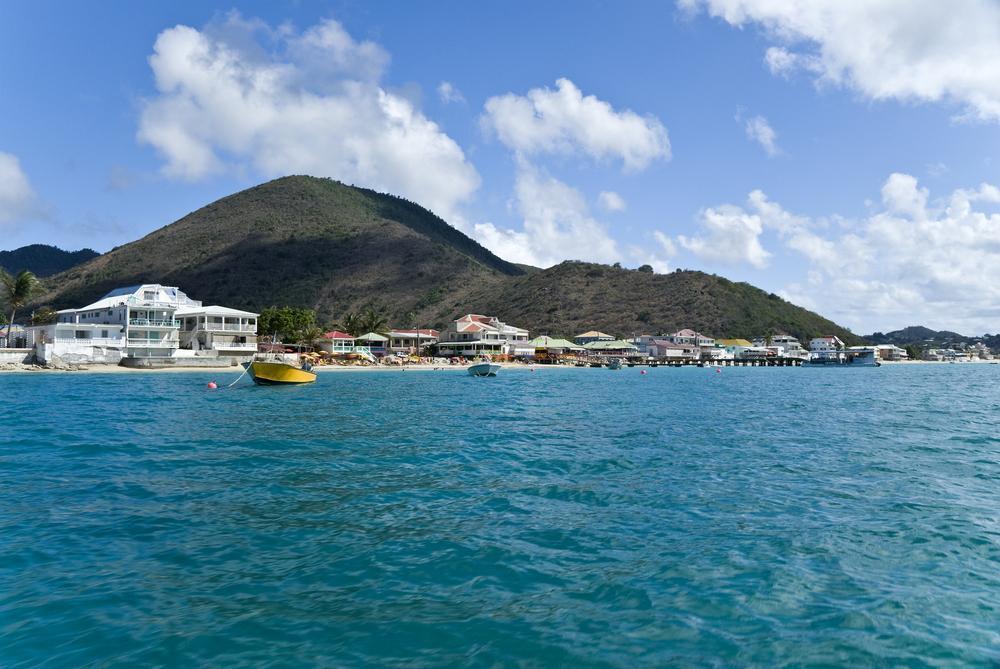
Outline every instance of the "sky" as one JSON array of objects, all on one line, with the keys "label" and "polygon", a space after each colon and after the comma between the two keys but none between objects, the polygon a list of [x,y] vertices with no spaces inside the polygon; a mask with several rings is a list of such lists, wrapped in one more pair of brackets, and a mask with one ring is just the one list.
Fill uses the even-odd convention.
[{"label": "sky", "polygon": [[505,259],[546,267],[568,259],[651,266],[658,272],[695,268],[753,284],[865,334],[919,324],[971,334],[1000,332],[1000,39],[1000,1],[968,0],[934,3],[895,0],[784,2],[765,0],[610,1],[470,3],[338,2],[8,3],[0,4],[0,250],[36,243],[106,251],[147,234],[221,197],[285,174],[312,174],[397,194],[424,205]]}]

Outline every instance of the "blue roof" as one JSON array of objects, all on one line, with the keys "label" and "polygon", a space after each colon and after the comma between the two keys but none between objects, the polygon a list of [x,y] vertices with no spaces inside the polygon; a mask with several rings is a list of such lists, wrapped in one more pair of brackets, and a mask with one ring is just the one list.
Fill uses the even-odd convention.
[{"label": "blue roof", "polygon": [[128,295],[134,294],[141,286],[143,284],[128,287],[118,288],[111,291],[105,295],[102,299],[112,297]]}]

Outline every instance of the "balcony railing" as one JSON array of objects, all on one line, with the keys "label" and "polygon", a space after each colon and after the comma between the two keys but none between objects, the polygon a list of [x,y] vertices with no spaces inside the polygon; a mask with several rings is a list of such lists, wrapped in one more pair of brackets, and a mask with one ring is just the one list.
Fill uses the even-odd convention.
[{"label": "balcony railing", "polygon": [[122,338],[101,338],[97,337],[87,338],[63,337],[57,337],[51,342],[46,343],[74,343],[88,345],[111,346],[120,346],[124,343]]},{"label": "balcony railing", "polygon": [[241,324],[235,323],[209,323],[205,324],[199,323],[196,328],[203,331],[218,331],[235,332],[252,334],[256,334],[256,325]]},{"label": "balcony railing", "polygon": [[213,348],[217,350],[223,350],[232,351],[236,350],[241,351],[247,351],[256,352],[258,347],[257,344],[249,344],[245,343],[237,344],[213,343]]},{"label": "balcony railing", "polygon": [[177,348],[180,342],[176,339],[137,339],[129,338],[126,343],[130,347],[159,348]]},{"label": "balcony railing", "polygon": [[157,327],[174,328],[180,326],[180,321],[173,319],[161,320],[137,318],[129,318],[129,326],[150,327]]}]

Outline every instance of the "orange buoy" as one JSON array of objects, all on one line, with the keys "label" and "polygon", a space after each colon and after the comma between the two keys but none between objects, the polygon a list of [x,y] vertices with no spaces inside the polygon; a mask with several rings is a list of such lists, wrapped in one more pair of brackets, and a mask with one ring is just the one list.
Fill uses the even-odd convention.
[{"label": "orange buoy", "polygon": [[210,389],[217,389],[217,385],[216,382],[212,381],[207,384],[207,388]]}]

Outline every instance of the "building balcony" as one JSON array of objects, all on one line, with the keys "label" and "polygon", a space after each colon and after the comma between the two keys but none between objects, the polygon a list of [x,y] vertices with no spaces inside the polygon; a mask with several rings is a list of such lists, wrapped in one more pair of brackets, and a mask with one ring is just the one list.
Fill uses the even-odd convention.
[{"label": "building balcony", "polygon": [[176,339],[137,339],[129,338],[127,341],[127,347],[148,348],[179,348],[179,341]]},{"label": "building balcony", "polygon": [[218,343],[214,343],[212,347],[214,350],[229,351],[239,351],[256,352],[258,348],[257,344],[253,343],[238,343],[234,344]]},{"label": "building balcony", "polygon": [[207,324],[198,324],[193,331],[214,332],[231,332],[243,334],[256,335],[256,325],[251,325],[232,323],[209,323]]},{"label": "building balcony", "polygon": [[64,337],[57,337],[52,340],[44,343],[69,344],[77,344],[99,346],[117,346],[119,347],[124,345],[124,339],[120,338],[102,338],[98,337],[86,338]]},{"label": "building balcony", "polygon": [[134,327],[165,328],[180,328],[180,321],[175,319],[157,320],[155,319],[129,318],[129,325]]}]

